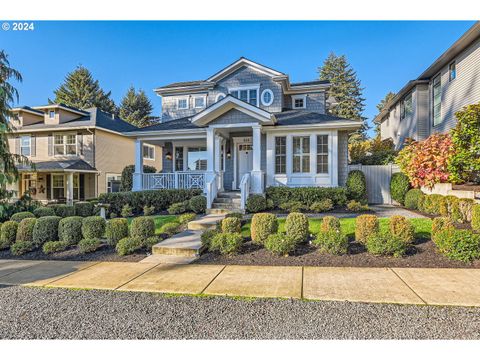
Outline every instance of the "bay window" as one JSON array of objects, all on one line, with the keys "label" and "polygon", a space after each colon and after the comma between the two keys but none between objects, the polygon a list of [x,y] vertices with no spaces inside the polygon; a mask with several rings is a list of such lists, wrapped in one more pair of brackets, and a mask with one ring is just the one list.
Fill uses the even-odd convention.
[{"label": "bay window", "polygon": [[293,136],[293,173],[306,173],[310,172],[310,136]]}]

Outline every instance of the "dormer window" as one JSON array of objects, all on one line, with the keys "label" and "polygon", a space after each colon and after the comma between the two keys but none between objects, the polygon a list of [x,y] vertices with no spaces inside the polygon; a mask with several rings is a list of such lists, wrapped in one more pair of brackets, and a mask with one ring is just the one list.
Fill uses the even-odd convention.
[{"label": "dormer window", "polygon": [[189,98],[179,98],[177,101],[177,108],[180,110],[185,110],[189,108],[188,99]]},{"label": "dormer window", "polygon": [[293,96],[292,97],[292,108],[295,109],[305,109],[306,107],[306,95],[295,95]]},{"label": "dormer window", "polygon": [[51,111],[53,110],[49,111],[49,117],[50,119],[54,119],[55,117],[55,111]]},{"label": "dormer window", "polygon": [[197,108],[204,108],[205,106],[205,96],[201,96],[199,97],[195,97],[194,100],[194,107]]},{"label": "dormer window", "polygon": [[251,87],[247,86],[249,87],[233,88],[229,89],[229,93],[233,96],[237,98],[250,104],[258,107],[259,106],[258,102],[259,98],[258,94],[259,90],[259,86]]}]

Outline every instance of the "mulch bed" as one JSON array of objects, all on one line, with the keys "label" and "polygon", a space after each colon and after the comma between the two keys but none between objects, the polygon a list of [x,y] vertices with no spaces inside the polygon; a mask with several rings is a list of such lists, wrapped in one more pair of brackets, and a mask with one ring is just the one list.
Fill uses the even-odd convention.
[{"label": "mulch bed", "polygon": [[203,253],[195,263],[202,264],[243,265],[290,266],[313,266],[336,267],[385,267],[424,268],[480,268],[480,259],[470,264],[466,264],[462,262],[450,260],[435,251],[435,246],[433,242],[429,240],[419,240],[415,246],[404,257],[400,258],[377,256],[367,253],[363,246],[355,242],[350,242],[349,253],[341,256],[318,253],[315,247],[308,244],[300,244],[294,254],[286,257],[277,256],[272,254],[262,247],[249,241],[243,244],[240,253],[233,255],[224,255],[209,252]]},{"label": "mulch bed", "polygon": [[122,262],[137,262],[143,259],[149,255],[146,251],[131,254],[124,256],[120,256],[116,253],[115,248],[103,244],[97,251],[91,253],[81,254],[78,248],[73,248],[60,252],[48,255],[44,254],[41,249],[36,250],[19,256],[12,255],[9,250],[4,250],[0,251],[0,259],[19,260],[52,260],[75,261],[99,261]]}]

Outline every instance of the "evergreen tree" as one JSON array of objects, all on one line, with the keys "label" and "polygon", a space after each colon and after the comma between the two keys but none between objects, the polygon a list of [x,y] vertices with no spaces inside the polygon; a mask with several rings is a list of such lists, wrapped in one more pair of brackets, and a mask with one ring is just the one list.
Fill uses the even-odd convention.
[{"label": "evergreen tree", "polygon": [[365,108],[365,100],[362,95],[363,89],[360,81],[357,77],[356,73],[346,59],[345,55],[338,56],[331,52],[318,71],[320,80],[328,80],[331,84],[329,91],[329,96],[333,96],[336,100],[338,104],[330,110],[331,114],[344,118],[363,121],[363,127],[350,136],[349,142],[361,141],[366,139],[366,132],[369,127],[366,121],[367,119],[361,115]]},{"label": "evergreen tree", "polygon": [[55,97],[53,101],[49,100],[50,103],[62,103],[66,105],[82,109],[97,107],[106,112],[113,113],[117,112],[116,106],[111,98],[111,92],[106,92],[100,88],[98,80],[95,80],[89,70],[82,66],[78,66],[73,72],[68,73],[63,84],[58,89],[54,91]]},{"label": "evergreen tree", "polygon": [[[381,113],[387,103],[394,98],[396,94],[395,93],[390,91],[385,96],[376,106],[378,113]],[[376,137],[380,136],[380,124],[375,124],[375,131]]]},{"label": "evergreen tree", "polygon": [[156,123],[150,116],[153,109],[152,104],[143,90],[136,92],[134,87],[131,86],[123,98],[120,105],[119,111],[119,115],[121,118],[138,127],[143,127],[151,125]]}]

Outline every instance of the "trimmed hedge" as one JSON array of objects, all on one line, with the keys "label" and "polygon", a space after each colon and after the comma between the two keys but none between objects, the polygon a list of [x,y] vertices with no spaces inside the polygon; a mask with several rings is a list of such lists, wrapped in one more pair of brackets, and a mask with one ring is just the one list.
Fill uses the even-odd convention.
[{"label": "trimmed hedge", "polygon": [[169,206],[167,210],[170,215],[176,215],[185,213],[188,209],[189,202],[187,201],[183,201],[185,202],[181,202],[175,203],[170,206]]},{"label": "trimmed hedge", "polygon": [[81,231],[84,239],[98,239],[103,237],[105,232],[106,222],[102,217],[98,216],[88,216],[90,217],[83,218]]},{"label": "trimmed hedge", "polygon": [[266,240],[264,245],[266,249],[274,254],[281,256],[285,256],[294,251],[298,242],[293,238],[289,236],[284,233],[279,233],[275,234],[270,234]]},{"label": "trimmed hedge", "polygon": [[390,190],[392,199],[404,206],[405,201],[405,197],[410,188],[410,184],[409,179],[405,174],[401,173],[394,173],[391,178],[390,185]]},{"label": "trimmed hedge", "polygon": [[192,197],[189,201],[188,207],[189,209],[197,214],[201,214],[206,212],[207,202],[207,200],[205,196],[201,195],[197,195]]},{"label": "trimmed hedge", "polygon": [[403,256],[406,252],[408,245],[404,240],[399,237],[394,235],[389,232],[376,232],[369,235],[366,241],[366,246],[368,252],[374,255],[379,255],[399,257]]},{"label": "trimmed hedge", "polygon": [[128,237],[128,223],[127,219],[123,218],[117,218],[109,220],[106,224],[106,228],[105,233],[108,245],[115,246],[118,242],[118,241],[124,238]]},{"label": "trimmed hedge", "polygon": [[325,216],[322,220],[320,230],[324,232],[332,230],[336,231],[340,231],[341,227],[340,220],[337,218],[333,216]]},{"label": "trimmed hedge", "polygon": [[282,203],[290,201],[298,201],[308,208],[310,208],[313,203],[328,199],[332,200],[334,206],[344,206],[347,201],[347,192],[345,188],[339,187],[332,188],[322,187],[307,187],[291,188],[284,186],[275,186],[266,188],[266,198],[268,203],[269,200],[273,202],[273,207],[278,209]]},{"label": "trimmed hedge", "polygon": [[[135,165],[127,165],[123,170],[121,174],[121,179],[120,190],[123,191],[130,191],[132,190],[133,182],[133,175],[135,171]],[[146,173],[155,173],[157,172],[156,168],[153,167],[148,165],[144,165],[143,168],[143,172]]]},{"label": "trimmed hedge", "polygon": [[10,219],[12,221],[16,221],[14,222],[20,223],[23,219],[28,218],[35,218],[35,215],[31,212],[20,212],[13,214]]},{"label": "trimmed hedge", "polygon": [[48,216],[57,216],[55,215],[55,211],[53,208],[49,207],[39,207],[33,211],[33,214],[38,218]]},{"label": "trimmed hedge", "polygon": [[473,233],[472,231],[466,230],[448,229],[440,232],[436,235],[435,243],[439,251],[449,259],[462,261],[467,263],[479,258],[480,258],[480,234]]},{"label": "trimmed hedge", "polygon": [[293,200],[294,201],[287,201],[279,205],[280,209],[285,211],[289,213],[296,212],[302,212],[308,210],[308,207],[304,204],[302,202]]},{"label": "trimmed hedge", "polygon": [[472,229],[476,231],[480,231],[480,204],[477,204],[473,206],[472,211],[472,218],[471,223]]},{"label": "trimmed hedge", "polygon": [[310,207],[310,210],[314,212],[319,213],[326,212],[331,210],[334,208],[334,204],[332,200],[330,199],[325,199],[323,200],[314,202]]},{"label": "trimmed hedge", "polygon": [[37,220],[36,218],[26,218],[21,221],[18,226],[15,242],[33,242],[33,230],[35,226],[35,224]]},{"label": "trimmed hedge", "polygon": [[362,244],[366,244],[368,237],[379,232],[379,221],[377,215],[359,215],[355,220],[355,237],[356,241]]},{"label": "trimmed hedge", "polygon": [[187,224],[192,221],[195,220],[197,215],[194,213],[186,213],[181,215],[180,215],[177,220],[180,224]]},{"label": "trimmed hedge", "polygon": [[218,230],[214,229],[206,229],[201,235],[201,239],[202,247],[206,248],[207,249],[210,247],[211,241],[215,235],[216,235],[220,232]]},{"label": "trimmed hedge", "polygon": [[133,253],[143,247],[143,243],[142,239],[135,237],[125,237],[121,239],[120,239],[116,245],[116,250],[118,254],[118,255],[123,256]]},{"label": "trimmed hedge", "polygon": [[10,250],[13,255],[22,255],[33,250],[34,250],[35,246],[33,242],[23,241],[19,241],[21,242],[16,242],[11,246]]},{"label": "trimmed hedge", "polygon": [[93,216],[94,214],[94,204],[91,202],[77,202],[75,203],[74,204],[74,211],[76,216],[86,217]]},{"label": "trimmed hedge", "polygon": [[448,218],[446,217],[438,217],[433,219],[432,223],[431,236],[432,241],[435,243],[437,242],[437,235],[441,232],[445,230],[454,230],[455,228],[452,221]]},{"label": "trimmed hedge", "polygon": [[355,200],[351,200],[347,203],[347,207],[346,207],[348,211],[357,212],[369,211],[369,207],[367,204],[363,204],[360,202]]},{"label": "trimmed hedge", "polygon": [[82,240],[82,228],[83,218],[79,216],[70,216],[72,217],[67,217],[60,220],[58,228],[58,236],[59,240],[69,245],[73,245],[78,244],[78,242]]},{"label": "trimmed hedge", "polygon": [[38,218],[34,227],[33,234],[33,242],[36,247],[40,247],[45,243],[49,241],[58,241],[58,228],[61,218],[57,216],[46,216]]},{"label": "trimmed hedge", "polygon": [[355,200],[363,204],[367,204],[367,192],[366,179],[364,173],[360,170],[353,170],[348,173],[346,182],[347,194],[347,198],[350,200]]},{"label": "trimmed hedge", "polygon": [[241,222],[238,218],[234,217],[228,217],[230,218],[225,218],[223,219],[221,224],[222,232],[227,233],[240,233],[241,231]]},{"label": "trimmed hedge", "polygon": [[307,240],[309,235],[309,222],[307,216],[301,213],[290,213],[287,217],[285,223],[285,229],[287,236],[291,238],[297,242],[303,242]]},{"label": "trimmed hedge", "polygon": [[150,190],[134,192],[122,192],[104,193],[99,196],[99,202],[109,204],[109,213],[113,213],[120,214],[123,206],[127,204],[131,207],[134,214],[142,214],[144,206],[154,206],[157,212],[165,211],[172,204],[189,200],[194,196],[201,195],[202,191],[198,189],[185,190],[183,189],[165,189],[161,190]]},{"label": "trimmed hedge", "polygon": [[143,240],[155,235],[155,224],[153,218],[141,216],[133,219],[130,226],[130,236],[133,237],[139,238]]},{"label": "trimmed hedge", "polygon": [[74,216],[75,214],[75,210],[74,206],[67,205],[65,204],[55,204],[48,207],[54,208],[55,214],[57,216],[63,217],[62,218]]},{"label": "trimmed hedge", "polygon": [[255,194],[254,195],[250,195],[247,199],[246,204],[246,208],[247,212],[252,213],[256,213],[260,212],[265,211],[267,206],[266,199],[263,195]]},{"label": "trimmed hedge", "polygon": [[81,253],[88,253],[93,252],[100,248],[102,244],[101,240],[97,238],[92,238],[94,239],[84,239],[82,240],[78,243],[78,247]]},{"label": "trimmed hedge", "polygon": [[0,240],[0,249],[5,249],[11,246],[15,241],[18,227],[18,223],[15,221],[6,221],[1,225]]},{"label": "trimmed hedge", "polygon": [[404,202],[404,206],[409,209],[416,210],[418,210],[420,201],[425,197],[424,193],[419,189],[411,189],[406,193]]},{"label": "trimmed hedge", "polygon": [[211,251],[218,251],[222,254],[232,254],[238,252],[241,247],[243,240],[242,235],[238,233],[219,233],[212,238],[209,249]]},{"label": "trimmed hedge", "polygon": [[169,237],[170,237],[178,233],[179,233],[181,224],[180,224],[177,222],[171,222],[163,225],[160,229],[160,233],[165,234]]},{"label": "trimmed hedge", "polygon": [[397,215],[393,215],[395,216],[391,216],[389,221],[390,233],[394,236],[399,238],[403,241],[408,245],[414,243],[414,239],[415,231],[413,225],[403,216]]},{"label": "trimmed hedge", "polygon": [[42,247],[42,249],[43,253],[48,255],[49,254],[63,251],[67,249],[69,245],[69,243],[64,241],[49,241],[45,243],[44,243]]},{"label": "trimmed hedge", "polygon": [[267,213],[258,213],[253,216],[251,222],[251,238],[254,243],[259,244],[264,244],[269,235],[276,233],[278,230],[278,221],[277,217],[273,214]]},{"label": "trimmed hedge", "polygon": [[321,230],[317,235],[316,239],[312,242],[318,249],[322,253],[326,253],[334,255],[345,255],[348,251],[348,244],[349,244],[347,236],[340,231],[333,228],[326,230]]}]

